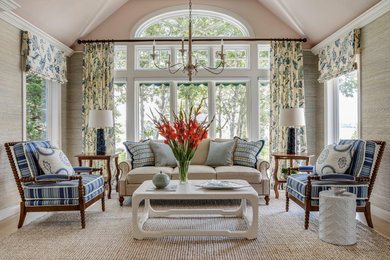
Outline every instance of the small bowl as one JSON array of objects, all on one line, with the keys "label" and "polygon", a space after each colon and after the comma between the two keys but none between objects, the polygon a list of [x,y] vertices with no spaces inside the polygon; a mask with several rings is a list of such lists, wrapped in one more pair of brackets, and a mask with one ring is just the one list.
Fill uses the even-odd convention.
[{"label": "small bowl", "polygon": [[345,191],[346,193],[346,189],[342,188],[340,188],[332,187],[331,190],[335,192],[333,193],[337,196],[338,195],[342,195]]}]

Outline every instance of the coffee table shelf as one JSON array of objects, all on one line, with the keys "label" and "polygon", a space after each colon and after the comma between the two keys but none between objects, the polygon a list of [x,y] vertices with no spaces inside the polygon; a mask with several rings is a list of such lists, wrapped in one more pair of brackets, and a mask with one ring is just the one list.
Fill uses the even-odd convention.
[{"label": "coffee table shelf", "polygon": [[[257,238],[258,222],[258,193],[250,186],[235,190],[208,190],[195,186],[205,182],[202,180],[193,180],[184,185],[178,185],[176,191],[166,191],[162,190],[148,191],[148,188],[153,185],[151,181],[145,181],[134,193],[132,199],[132,213],[133,235],[135,239],[156,238],[167,236],[224,236],[229,237],[253,239]],[[154,231],[143,230],[143,226],[148,219],[174,216],[176,215],[196,216],[198,217],[204,215],[206,219],[211,216],[233,216],[244,219],[248,227],[247,230],[242,231],[228,230],[204,230],[182,229],[174,229]],[[240,206],[235,209],[179,209],[157,210],[153,209],[150,204],[150,199],[163,200],[228,200],[237,199],[241,200]],[[139,214],[139,206],[142,201],[145,201],[145,214]],[[252,208],[252,212],[251,216],[248,214],[247,205],[248,200]],[[248,184],[245,180],[229,180],[239,183]],[[178,181],[171,181],[174,183]]]}]

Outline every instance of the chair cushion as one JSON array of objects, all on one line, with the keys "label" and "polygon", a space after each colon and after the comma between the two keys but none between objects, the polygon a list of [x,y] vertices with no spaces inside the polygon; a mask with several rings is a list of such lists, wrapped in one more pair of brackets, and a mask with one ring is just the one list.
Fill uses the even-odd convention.
[{"label": "chair cushion", "polygon": [[372,172],[371,170],[374,165],[374,160],[376,148],[375,142],[368,140],[340,140],[339,144],[350,144],[353,146],[352,151],[352,161],[346,173],[350,174],[356,177],[371,177]]},{"label": "chair cushion", "polygon": [[247,141],[238,137],[235,137],[237,140],[236,146],[233,157],[233,164],[236,165],[246,166],[249,167],[256,168],[256,165],[259,153],[260,153],[264,145],[264,140],[252,141]]},{"label": "chair cushion", "polygon": [[[348,182],[326,181],[312,181],[311,195],[312,201],[312,206],[319,206],[319,192],[324,190],[328,190],[332,187],[343,188],[352,193],[356,194],[357,198],[357,206],[365,206],[365,201],[368,197],[368,188],[369,184],[366,182]],[[304,200],[306,193],[307,180],[308,176],[315,176],[310,174],[296,174],[288,177],[287,182],[287,191],[302,202],[304,202]]]},{"label": "chair cushion", "polygon": [[167,174],[170,178],[173,171],[173,168],[169,167],[151,167],[147,166],[149,167],[142,167],[131,170],[127,175],[126,180],[127,178],[127,183],[132,184],[137,184],[142,183],[147,180],[152,180],[153,176],[161,171],[166,174]]},{"label": "chair cushion", "polygon": [[176,158],[175,158],[172,150],[169,145],[164,143],[151,141],[149,144],[154,154],[155,158],[155,166],[169,166],[173,167],[177,166]]},{"label": "chair cushion", "polygon": [[70,176],[76,174],[69,160],[62,150],[58,149],[38,147],[36,149],[36,157],[38,161],[40,167],[43,171],[45,175],[52,174],[61,174]]},{"label": "chair cushion", "polygon": [[213,166],[231,166],[233,163],[233,153],[236,141],[234,140],[230,140],[226,142],[210,142],[210,146],[208,155],[206,163],[206,165]]},{"label": "chair cushion", "polygon": [[50,148],[51,146],[49,141],[35,141],[31,142],[24,143],[26,142],[19,143],[13,146],[13,153],[14,157],[18,170],[22,178],[36,177],[37,176],[45,174],[40,167],[35,155],[37,146],[38,147]]},{"label": "chair cushion", "polygon": [[261,181],[261,176],[260,172],[256,169],[250,167],[242,166],[219,166],[221,167],[216,167],[215,170],[217,175],[217,179],[240,179],[248,181],[248,183],[260,183]]},{"label": "chair cushion", "polygon": [[203,139],[199,144],[192,160],[191,161],[191,165],[205,165],[208,155],[210,143],[211,140],[209,139]]},{"label": "chair cushion", "polygon": [[351,162],[351,153],[352,145],[338,145],[332,144],[326,146],[321,153],[316,162],[315,169],[316,173],[320,175],[331,174],[344,174],[350,166]]},{"label": "chair cushion", "polygon": [[[197,180],[206,179],[216,179],[216,172],[213,167],[202,165],[190,165],[189,167],[188,174],[188,178],[189,180],[193,179]],[[176,180],[179,179],[179,174],[178,167],[177,167],[173,170],[172,175],[172,179]]]},{"label": "chair cushion", "polygon": [[131,161],[133,169],[146,166],[154,166],[155,164],[155,158],[153,152],[150,147],[149,142],[149,140],[145,140],[140,142],[128,141],[123,142],[124,145],[131,157]]},{"label": "chair cushion", "polygon": [[[37,201],[52,200],[56,200],[58,204],[62,200],[71,200],[73,204],[73,202],[79,199],[79,189],[78,191],[79,180],[72,180],[70,181],[52,182],[48,183],[48,182],[31,183],[27,185],[24,185],[23,190],[26,201],[36,201],[29,204],[31,206],[42,203]],[[89,199],[94,198],[90,196],[97,193],[95,192],[103,189],[104,181],[104,177],[97,175],[89,175],[81,175],[84,189],[84,197]],[[72,203],[69,201],[63,201],[63,203]],[[97,195],[101,193],[98,192]]]},{"label": "chair cushion", "polygon": [[93,168],[92,167],[80,166],[78,167],[73,167],[73,170],[76,172],[92,172]]}]

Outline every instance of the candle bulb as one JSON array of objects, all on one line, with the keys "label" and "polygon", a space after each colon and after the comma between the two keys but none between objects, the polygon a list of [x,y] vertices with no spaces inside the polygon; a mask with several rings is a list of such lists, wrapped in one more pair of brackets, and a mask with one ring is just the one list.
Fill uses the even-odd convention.
[{"label": "candle bulb", "polygon": [[221,57],[223,55],[224,47],[224,42],[222,38],[221,40]]},{"label": "candle bulb", "polygon": [[182,50],[184,50],[184,37],[182,37]]},{"label": "candle bulb", "polygon": [[153,54],[155,54],[156,43],[154,39],[153,44]]}]

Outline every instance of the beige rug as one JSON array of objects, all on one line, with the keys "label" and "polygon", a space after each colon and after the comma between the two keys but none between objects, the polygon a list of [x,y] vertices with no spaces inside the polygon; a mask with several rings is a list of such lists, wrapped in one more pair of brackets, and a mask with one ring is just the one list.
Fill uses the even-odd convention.
[{"label": "beige rug", "polygon": [[[83,230],[80,225],[79,213],[55,213],[48,217],[40,219],[24,227],[4,240],[0,241],[0,259],[174,259],[325,259],[390,259],[390,241],[358,221],[358,243],[353,246],[335,246],[321,241],[318,237],[318,213],[312,213],[309,230],[303,229],[304,211],[293,203],[290,203],[290,212],[286,213],[284,209],[284,199],[277,200],[272,199],[269,206],[261,205],[259,209],[260,216],[258,238],[254,240],[234,239],[227,239],[223,237],[171,237],[154,240],[146,240],[138,241],[132,239],[131,216],[131,200],[127,199],[124,207],[120,207],[115,196],[106,203],[106,212],[100,212],[100,202],[87,211],[87,227]],[[170,220],[158,219],[147,222],[145,228],[150,229],[159,229],[172,227],[211,228],[228,227],[232,229],[244,229],[244,222],[234,219],[215,218],[208,220],[193,218],[191,219],[174,219]],[[217,207],[217,203],[210,203],[202,206]],[[160,203],[156,203],[156,208],[167,207]],[[224,207],[233,206],[234,202],[227,202]],[[184,206],[181,202],[170,206]],[[198,207],[199,205],[187,205],[187,207]]]}]

